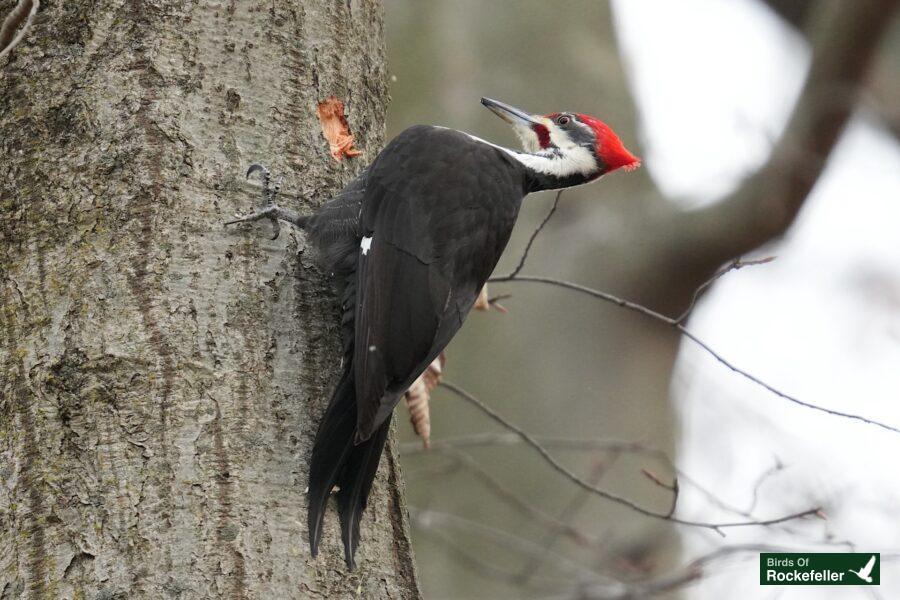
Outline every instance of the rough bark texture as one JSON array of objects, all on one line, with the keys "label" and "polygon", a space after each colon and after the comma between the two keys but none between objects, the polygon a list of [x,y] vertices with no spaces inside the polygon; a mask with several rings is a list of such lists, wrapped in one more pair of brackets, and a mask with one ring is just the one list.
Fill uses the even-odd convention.
[{"label": "rough bark texture", "polygon": [[[338,304],[300,234],[283,230],[278,241],[269,241],[270,223],[225,231],[222,221],[259,203],[256,189],[241,179],[250,162],[265,161],[306,203],[284,201],[302,210],[322,201],[374,157],[381,144],[387,96],[381,6],[374,0],[191,2],[73,0],[42,7],[27,40],[0,63],[0,541],[0,598],[265,598],[418,598],[400,477],[392,449],[386,455],[364,523],[358,571],[347,574],[332,513],[321,557],[309,559],[303,491],[311,442],[339,366]],[[316,118],[316,102],[333,94],[344,100],[362,156],[339,164],[330,158]],[[1,0],[4,15],[15,3]]]}]

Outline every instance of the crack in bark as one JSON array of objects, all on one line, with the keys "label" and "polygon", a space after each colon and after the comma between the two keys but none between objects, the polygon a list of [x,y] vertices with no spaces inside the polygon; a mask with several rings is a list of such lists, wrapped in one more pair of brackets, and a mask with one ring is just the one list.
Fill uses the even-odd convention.
[{"label": "crack in bark", "polygon": [[25,518],[26,522],[28,554],[27,559],[28,571],[27,575],[28,589],[34,598],[48,598],[47,579],[47,555],[43,521],[46,515],[46,510],[38,467],[41,460],[41,450],[36,438],[37,434],[25,377],[26,370],[24,360],[18,351],[16,340],[21,336],[10,303],[4,303],[4,329],[6,333],[6,346],[11,355],[20,355],[15,362],[15,370],[9,374],[13,399],[13,407],[18,414],[21,431],[22,448],[19,484],[24,491],[28,508]]},{"label": "crack in bark", "polygon": [[239,527],[235,525],[231,511],[232,500],[231,495],[231,488],[233,484],[230,471],[231,467],[224,441],[221,410],[218,402],[213,400],[215,408],[215,417],[212,423],[217,472],[215,477],[217,491],[218,513],[216,540],[220,556],[231,556],[233,570],[231,579],[232,587],[230,597],[235,600],[243,600],[246,594],[245,569],[244,557],[237,547],[239,538]]},{"label": "crack in bark", "polygon": [[[153,23],[150,18],[151,8],[148,3],[134,0],[125,18],[132,18],[138,46],[135,50],[137,58],[132,66],[138,73],[137,80],[144,93],[136,117],[136,123],[142,131],[145,142],[144,155],[138,157],[139,165],[147,171],[151,178],[149,190],[142,185],[135,199],[131,217],[140,223],[136,240],[139,251],[131,257],[131,271],[127,278],[145,329],[150,336],[150,345],[155,351],[160,361],[159,370],[161,377],[159,404],[158,408],[160,455],[158,463],[170,481],[175,477],[170,461],[171,451],[168,436],[170,402],[175,379],[172,348],[153,312],[153,303],[150,288],[148,264],[151,256],[155,254],[153,224],[157,206],[161,205],[164,180],[162,170],[165,142],[152,113],[154,104],[157,100],[157,88],[164,79],[152,64],[146,38],[153,29]],[[171,515],[173,504],[170,482],[161,482],[156,486],[163,515]],[[171,582],[173,567],[171,550],[166,544],[163,551],[167,576]],[[166,528],[171,528],[171,518],[160,519]]]}]

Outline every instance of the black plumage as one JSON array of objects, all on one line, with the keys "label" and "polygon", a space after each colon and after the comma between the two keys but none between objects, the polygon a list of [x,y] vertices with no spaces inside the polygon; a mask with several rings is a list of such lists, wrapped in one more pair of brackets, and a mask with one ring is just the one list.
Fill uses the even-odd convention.
[{"label": "black plumage", "polygon": [[[306,224],[327,265],[339,280],[343,278],[345,369],[317,434],[312,457],[309,487],[309,525],[311,549],[315,555],[322,530],[325,503],[332,488],[336,485],[347,562],[351,565],[359,537],[359,524],[389,429],[390,415],[402,395],[459,330],[508,241],[529,182],[525,168],[505,152],[454,130],[418,125],[401,133],[381,152],[369,169]],[[363,237],[372,239],[366,253],[359,247]]]}]

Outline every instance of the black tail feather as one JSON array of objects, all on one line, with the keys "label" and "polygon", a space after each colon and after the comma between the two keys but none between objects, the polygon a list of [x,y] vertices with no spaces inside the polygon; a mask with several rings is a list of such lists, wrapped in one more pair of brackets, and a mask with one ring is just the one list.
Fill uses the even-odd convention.
[{"label": "black tail feather", "polygon": [[356,426],[356,411],[355,386],[352,374],[352,368],[346,368],[322,419],[317,433],[312,452],[308,489],[308,524],[310,548],[313,556],[317,555],[322,532],[325,510],[329,496],[352,449]]},{"label": "black tail feather", "polygon": [[317,555],[323,529],[325,510],[331,490],[337,485],[340,489],[337,495],[346,563],[351,570],[355,567],[354,556],[359,544],[359,523],[369,495],[385,444],[390,425],[390,418],[367,440],[354,446],[356,431],[356,409],[355,386],[352,374],[352,366],[348,365],[335,391],[330,404],[320,424],[313,448],[310,470],[308,497],[308,522],[310,549],[313,556]]},{"label": "black tail feather", "polygon": [[359,544],[359,524],[374,480],[390,427],[389,417],[369,439],[353,447],[337,482],[340,487],[337,497],[339,509],[346,563],[351,570],[355,567],[354,556]]}]

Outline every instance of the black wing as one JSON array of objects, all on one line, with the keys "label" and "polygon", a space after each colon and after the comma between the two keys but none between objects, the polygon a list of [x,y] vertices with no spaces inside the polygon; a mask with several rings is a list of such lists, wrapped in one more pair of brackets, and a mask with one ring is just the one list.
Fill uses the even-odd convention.
[{"label": "black wing", "polygon": [[322,533],[325,504],[335,484],[341,486],[337,496],[347,563],[350,567],[359,541],[359,524],[386,439],[392,410],[400,396],[450,340],[462,324],[506,244],[525,191],[525,172],[503,152],[454,131],[416,126],[399,135],[364,173],[309,221],[307,226],[329,268],[343,285],[345,370],[318,429],[310,463],[308,521],[311,551],[315,556]]},{"label": "black wing", "polygon": [[305,228],[319,251],[321,263],[340,280],[342,276],[355,272],[359,238],[359,221],[362,203],[365,193],[369,169],[367,168],[344,188],[341,193],[324,204],[308,221]]},{"label": "black wing", "polygon": [[397,137],[371,168],[361,212],[360,229],[363,245],[359,250],[353,360],[357,398],[357,442],[366,440],[389,416],[402,394],[449,342],[461,326],[508,241],[524,192],[523,171],[501,151],[458,132],[430,127],[414,127]]}]

